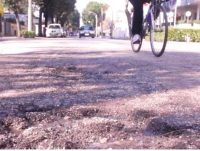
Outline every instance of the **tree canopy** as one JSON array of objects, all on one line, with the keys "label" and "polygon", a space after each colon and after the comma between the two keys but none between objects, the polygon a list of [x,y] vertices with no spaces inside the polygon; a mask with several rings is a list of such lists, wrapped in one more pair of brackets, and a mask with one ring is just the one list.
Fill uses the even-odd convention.
[{"label": "tree canopy", "polygon": [[[38,6],[40,13],[39,20],[40,24],[39,29],[40,33],[42,28],[41,23],[42,13],[44,13],[45,21],[45,26],[47,26],[49,20],[52,23],[57,22],[55,23],[59,23],[63,26],[67,23],[71,25],[79,26],[79,17],[80,17],[79,13],[75,10],[75,6],[76,0],[32,0],[33,4],[36,6]],[[3,0],[4,5],[10,10],[14,12],[16,17],[16,21],[18,29],[18,36],[20,36],[20,29],[19,18],[18,14],[21,13],[27,13],[28,11],[28,0]]]},{"label": "tree canopy", "polygon": [[57,22],[58,23],[64,24],[66,20],[68,15],[69,15],[74,11],[76,0],[34,0],[34,2],[42,8],[41,10],[44,14],[44,15],[47,20],[50,19],[52,23]]},{"label": "tree canopy", "polygon": [[[107,4],[95,2],[89,2],[86,6],[86,7],[83,11],[82,16],[83,22],[84,24],[88,24],[88,21],[90,21],[89,25],[90,23],[94,28],[96,23],[94,14],[90,13],[91,12],[95,12],[93,13],[97,14],[98,18],[98,22],[97,24],[99,25],[101,21],[101,8],[103,8],[104,13],[108,8],[109,6]],[[104,15],[105,17],[105,12]]]},{"label": "tree canopy", "polygon": [[77,10],[74,10],[72,13],[71,12],[69,16],[68,14],[66,25],[69,30],[71,28],[74,32],[74,30],[78,30],[80,25],[79,26],[80,14]]},{"label": "tree canopy", "polygon": [[[41,23],[41,14],[44,13],[45,21],[45,27],[47,26],[49,19],[51,23],[60,23],[62,27],[63,26],[67,23],[69,22],[69,16],[74,13],[75,6],[76,0],[34,0],[35,4],[40,6],[40,21]],[[39,35],[41,35],[41,24],[40,22],[39,25]]]}]

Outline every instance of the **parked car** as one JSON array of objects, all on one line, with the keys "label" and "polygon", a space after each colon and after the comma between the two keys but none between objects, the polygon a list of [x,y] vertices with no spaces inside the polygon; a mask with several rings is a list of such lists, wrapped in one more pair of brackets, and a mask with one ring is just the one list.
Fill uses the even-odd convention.
[{"label": "parked car", "polygon": [[94,38],[95,36],[95,31],[93,27],[88,25],[84,26],[82,26],[79,30],[79,38],[84,37],[90,37]]},{"label": "parked car", "polygon": [[60,24],[49,24],[47,28],[46,29],[46,37],[62,37],[63,35],[63,30]]}]

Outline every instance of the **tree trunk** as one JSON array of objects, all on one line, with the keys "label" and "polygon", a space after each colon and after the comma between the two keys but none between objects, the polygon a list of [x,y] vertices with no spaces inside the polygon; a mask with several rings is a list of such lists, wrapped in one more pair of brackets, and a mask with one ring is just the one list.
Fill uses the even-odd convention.
[{"label": "tree trunk", "polygon": [[41,37],[42,37],[43,33],[42,35],[42,8],[40,8],[39,13],[39,17],[38,30],[38,36]]},{"label": "tree trunk", "polygon": [[56,23],[59,23],[59,19],[57,15],[56,18]]},{"label": "tree trunk", "polygon": [[64,22],[62,21],[60,21],[62,27],[64,27]]},{"label": "tree trunk", "polygon": [[48,12],[45,12],[45,16],[44,14],[45,20],[45,27],[47,27],[48,23],[49,16]]},{"label": "tree trunk", "polygon": [[52,14],[51,17],[51,23],[54,23],[54,18]]},{"label": "tree trunk", "polygon": [[48,22],[49,16],[48,12],[45,12],[45,25],[44,32],[44,36],[46,36],[46,27],[48,26]]},{"label": "tree trunk", "polygon": [[18,12],[16,10],[15,15],[16,15],[16,19],[17,31],[17,37],[20,37],[20,29],[21,31],[20,25]]}]

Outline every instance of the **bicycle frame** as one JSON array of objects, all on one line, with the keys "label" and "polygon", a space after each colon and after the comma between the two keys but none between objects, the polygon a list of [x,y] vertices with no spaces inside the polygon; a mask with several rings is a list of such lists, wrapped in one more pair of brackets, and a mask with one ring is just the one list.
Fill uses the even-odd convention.
[{"label": "bicycle frame", "polygon": [[[151,47],[153,54],[157,57],[159,57],[164,53],[167,41],[168,33],[168,28],[166,24],[167,23],[168,23],[165,9],[163,8],[162,3],[163,3],[169,0],[152,0],[149,5],[148,8],[148,10],[143,20],[142,27],[143,25],[142,30],[140,34],[141,38],[141,39],[140,43],[133,43],[132,40],[132,36],[133,36],[130,32],[131,46],[133,51],[135,52],[139,52],[141,48],[143,41],[147,35],[149,36],[150,40]],[[163,36],[164,36],[162,41],[159,41],[163,44],[156,45],[158,44],[156,39],[154,39],[154,32],[155,33],[156,33],[155,35],[161,35],[159,34],[164,32],[163,31],[165,32]],[[126,12],[129,11],[126,9],[125,13],[126,13],[128,21],[129,29],[129,31],[131,31],[132,25],[131,21],[133,20],[131,19],[130,18],[130,13]],[[161,46],[161,48],[157,50],[157,46]],[[160,15],[161,12],[163,12],[163,15]],[[148,34],[147,32],[148,29]]]},{"label": "bicycle frame", "polygon": [[[165,0],[152,0],[150,4],[145,18],[143,22],[144,28],[143,26],[143,30],[142,33],[143,31],[142,35],[141,33],[142,37],[145,37],[146,31],[148,27],[148,25],[152,24],[151,25],[151,30],[154,30],[155,28],[154,24],[154,20],[152,19],[154,19],[152,11],[153,13],[154,11],[156,6],[160,6],[164,1],[165,3]],[[160,21],[159,26],[161,23],[160,19],[159,21],[159,23]]]}]

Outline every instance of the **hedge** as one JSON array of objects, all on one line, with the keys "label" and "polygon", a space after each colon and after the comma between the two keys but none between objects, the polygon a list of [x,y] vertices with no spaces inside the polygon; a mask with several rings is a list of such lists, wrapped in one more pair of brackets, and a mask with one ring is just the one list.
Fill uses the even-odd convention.
[{"label": "hedge", "polygon": [[33,31],[29,31],[23,30],[20,32],[20,36],[26,38],[35,38],[35,32]]},{"label": "hedge", "polygon": [[168,37],[168,41],[186,41],[185,37],[186,39],[186,37],[190,37],[190,41],[193,42],[200,42],[200,29],[185,29],[173,28],[169,28]]},{"label": "hedge", "polygon": [[[193,23],[200,24],[200,20],[188,20],[188,23],[192,25]],[[179,20],[178,19],[177,24],[183,24],[187,23],[187,20]]]},{"label": "hedge", "polygon": [[[170,27],[168,31],[168,41],[176,41],[181,42],[186,41],[186,37],[189,37],[191,42],[200,42],[200,29],[186,29],[172,28]],[[157,41],[161,41],[163,40],[164,32],[155,32],[154,35],[154,40]],[[149,36],[148,36],[144,39],[149,39]]]}]

